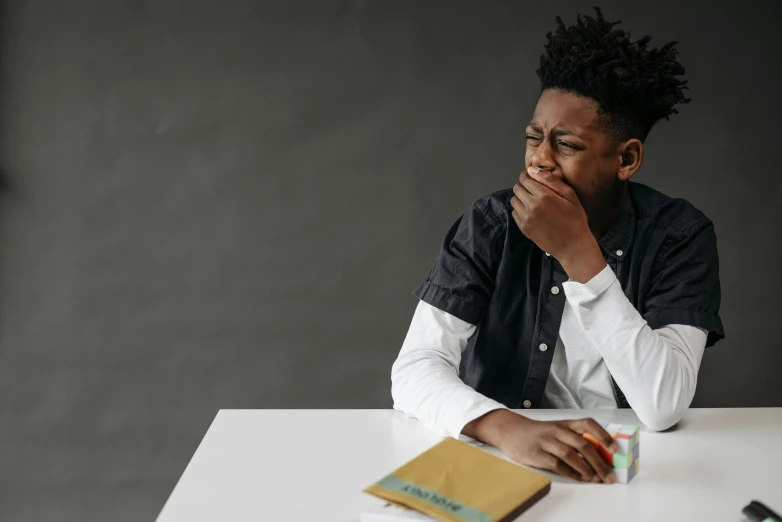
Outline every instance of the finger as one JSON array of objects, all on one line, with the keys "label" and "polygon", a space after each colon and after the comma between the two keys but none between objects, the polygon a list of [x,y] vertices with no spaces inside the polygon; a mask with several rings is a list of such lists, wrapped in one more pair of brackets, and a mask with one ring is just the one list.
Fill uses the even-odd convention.
[{"label": "finger", "polygon": [[595,472],[583,457],[579,456],[578,452],[570,446],[555,438],[544,440],[541,444],[542,449],[555,456],[566,464],[580,474],[579,480],[591,482]]},{"label": "finger", "polygon": [[583,479],[580,474],[560,459],[548,453],[544,453],[544,455],[540,457],[534,466],[542,469],[551,471],[558,474],[572,479],[581,482]]},{"label": "finger", "polygon": [[514,195],[521,200],[525,200],[531,198],[532,194],[528,188],[521,183],[516,183],[513,188]]},{"label": "finger", "polygon": [[[544,191],[549,190],[549,189],[528,175],[528,174],[525,170],[520,176],[518,186],[523,190],[528,193],[532,195],[540,195]],[[514,192],[516,192],[515,187],[514,188]]]},{"label": "finger", "polygon": [[550,171],[531,167],[526,171],[532,179],[545,186],[561,197],[569,201],[573,202],[577,199],[572,188],[557,177]]},{"label": "finger", "polygon": [[582,436],[571,430],[564,427],[556,433],[557,439],[571,447],[583,456],[583,458],[597,474],[602,482],[613,483],[616,479],[610,466],[600,454],[593,444]]},{"label": "finger", "polygon": [[566,423],[567,427],[580,434],[588,433],[604,446],[607,449],[611,452],[615,452],[619,450],[618,446],[614,441],[610,434],[598,423],[593,419],[587,418],[569,421]]},{"label": "finger", "polygon": [[511,198],[511,205],[514,211],[520,216],[525,214],[526,208],[522,200],[515,196]]}]

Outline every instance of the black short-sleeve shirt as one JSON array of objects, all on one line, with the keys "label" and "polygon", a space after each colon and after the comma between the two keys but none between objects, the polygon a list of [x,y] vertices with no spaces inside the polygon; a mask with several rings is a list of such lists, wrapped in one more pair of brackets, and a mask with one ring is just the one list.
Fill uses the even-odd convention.
[{"label": "black short-sleeve shirt", "polygon": [[[555,347],[565,303],[565,293],[550,291],[569,279],[561,265],[521,233],[511,215],[512,189],[506,189],[477,200],[454,224],[446,235],[434,266],[413,293],[421,300],[478,327],[463,354],[460,370],[462,380],[479,392],[512,408],[520,408],[526,399],[535,407],[540,407],[553,356],[553,349],[542,352],[532,348],[544,343]],[[692,325],[708,331],[707,346],[711,346],[725,336],[719,314],[720,292],[717,244],[713,223],[686,200],[670,198],[644,185],[630,182],[629,195],[620,215],[599,242],[607,263],[615,273],[628,299],[653,329],[672,324]],[[623,394],[614,381],[614,389],[618,407],[629,407]]]}]

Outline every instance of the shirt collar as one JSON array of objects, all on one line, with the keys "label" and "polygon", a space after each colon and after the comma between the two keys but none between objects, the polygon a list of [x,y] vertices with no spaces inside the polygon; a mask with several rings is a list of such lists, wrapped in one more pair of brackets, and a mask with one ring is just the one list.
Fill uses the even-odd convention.
[{"label": "shirt collar", "polygon": [[628,192],[625,203],[619,215],[614,219],[606,233],[602,236],[598,242],[603,250],[616,259],[621,259],[627,256],[631,245],[635,229],[636,214],[633,202],[630,193]]}]

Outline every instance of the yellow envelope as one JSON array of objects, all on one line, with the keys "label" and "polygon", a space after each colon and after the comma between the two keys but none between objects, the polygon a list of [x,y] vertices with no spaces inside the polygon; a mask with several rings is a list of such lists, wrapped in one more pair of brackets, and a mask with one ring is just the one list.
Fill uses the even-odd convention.
[{"label": "yellow envelope", "polygon": [[388,501],[408,507],[444,522],[503,522],[512,520],[549,492],[551,481],[544,476],[455,439],[447,438],[376,483],[368,487],[364,491]]}]

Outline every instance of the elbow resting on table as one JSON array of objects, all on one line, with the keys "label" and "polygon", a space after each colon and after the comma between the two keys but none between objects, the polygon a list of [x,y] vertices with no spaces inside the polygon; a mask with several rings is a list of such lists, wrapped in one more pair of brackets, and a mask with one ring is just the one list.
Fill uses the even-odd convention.
[{"label": "elbow resting on table", "polygon": [[668,350],[664,352],[666,356],[658,370],[659,378],[654,381],[653,389],[643,393],[634,395],[635,406],[631,400],[631,405],[636,412],[640,421],[649,429],[655,431],[664,431],[676,425],[683,417],[693,400],[696,388],[699,360],[694,360],[692,356],[688,357],[688,353],[675,343],[667,341]]},{"label": "elbow resting on table", "polygon": [[419,417],[422,409],[446,400],[452,389],[453,381],[458,379],[458,371],[454,365],[442,357],[436,350],[418,350],[412,353],[400,355],[393,365],[391,373],[391,392],[394,408],[401,411],[410,416]]},{"label": "elbow resting on table", "polygon": [[639,419],[644,426],[653,431],[664,431],[674,426],[682,419],[688,408],[692,400],[692,393],[685,396],[679,396],[677,401],[664,405],[657,403],[641,408],[634,409]]},{"label": "elbow resting on table", "polygon": [[631,405],[636,413],[640,421],[644,426],[653,431],[664,431],[676,425],[683,417],[692,401],[694,394],[694,387],[690,388],[684,385],[684,390],[679,389],[678,393],[668,396],[657,394],[652,399],[641,404]]},{"label": "elbow resting on table", "polygon": [[683,413],[673,413],[655,415],[643,418],[639,415],[639,420],[650,430],[658,432],[666,430],[677,424],[683,416]]}]

